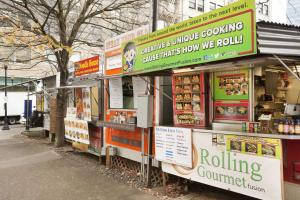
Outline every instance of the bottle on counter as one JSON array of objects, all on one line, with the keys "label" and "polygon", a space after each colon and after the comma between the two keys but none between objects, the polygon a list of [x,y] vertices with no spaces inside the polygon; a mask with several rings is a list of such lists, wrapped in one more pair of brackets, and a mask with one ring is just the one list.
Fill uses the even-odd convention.
[{"label": "bottle on counter", "polygon": [[284,134],[289,134],[289,128],[290,124],[289,126],[289,120],[287,119],[285,119],[284,128],[284,132],[283,130]]},{"label": "bottle on counter", "polygon": [[289,130],[289,134],[293,135],[294,133],[295,135],[295,124],[293,120],[291,120],[290,123]]},{"label": "bottle on counter", "polygon": [[300,119],[297,119],[295,125],[295,134],[296,134],[300,135]]},{"label": "bottle on counter", "polygon": [[284,130],[284,125],[283,121],[280,121],[278,125],[278,132],[279,134],[283,134]]}]

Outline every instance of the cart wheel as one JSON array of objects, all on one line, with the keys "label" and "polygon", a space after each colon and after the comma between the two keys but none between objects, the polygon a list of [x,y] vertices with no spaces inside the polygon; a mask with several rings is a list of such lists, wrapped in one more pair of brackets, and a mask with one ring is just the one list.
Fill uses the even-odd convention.
[{"label": "cart wheel", "polygon": [[16,118],[12,117],[8,119],[10,125],[16,124]]}]

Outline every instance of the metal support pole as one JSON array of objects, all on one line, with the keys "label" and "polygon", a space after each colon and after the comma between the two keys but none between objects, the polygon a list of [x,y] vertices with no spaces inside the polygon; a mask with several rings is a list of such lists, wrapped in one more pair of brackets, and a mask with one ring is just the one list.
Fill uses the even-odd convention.
[{"label": "metal support pole", "polygon": [[151,129],[152,128],[148,128],[148,132],[147,134],[148,142],[147,151],[148,149],[147,158],[147,166],[146,183],[146,187],[151,187],[151,174],[152,158],[151,159],[152,152],[152,148],[151,150],[152,145],[150,144],[152,144]]},{"label": "metal support pole", "polygon": [[[148,145],[147,162],[147,166],[146,183],[146,187],[151,187],[151,177],[152,159],[152,137],[151,128],[148,128],[148,132],[147,130],[148,136]],[[156,31],[157,29],[157,24],[158,6],[158,0],[153,0],[152,19],[152,32]],[[144,137],[143,139],[145,139]]]},{"label": "metal support pole", "polygon": [[29,96],[30,90],[30,83],[28,83],[28,92],[27,96],[26,109],[26,129],[28,132],[30,128],[29,119],[29,98],[30,94]]},{"label": "metal support pole", "polygon": [[[5,113],[4,124],[2,128],[2,130],[8,130],[10,129],[8,124],[7,109],[7,100],[8,102],[7,95],[7,88],[5,88],[5,92],[4,107]],[[6,65],[4,65],[5,75],[5,87],[7,87],[7,72],[8,66]]]},{"label": "metal support pole", "polygon": [[144,146],[144,138],[145,140],[144,131],[145,133],[144,128],[142,128],[142,133],[141,137],[142,135],[141,142],[141,157],[142,155],[141,160],[142,158],[141,163],[141,182],[144,182],[145,173],[144,166],[145,168],[144,163],[145,163],[144,160],[144,153],[145,155]]}]

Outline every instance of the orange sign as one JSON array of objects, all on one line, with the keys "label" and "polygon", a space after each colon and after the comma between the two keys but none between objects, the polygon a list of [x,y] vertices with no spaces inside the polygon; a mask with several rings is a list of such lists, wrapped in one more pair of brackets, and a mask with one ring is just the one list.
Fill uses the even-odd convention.
[{"label": "orange sign", "polygon": [[78,76],[99,72],[99,56],[94,56],[96,57],[93,57],[83,60],[80,61],[75,63],[75,74],[76,78]]}]

